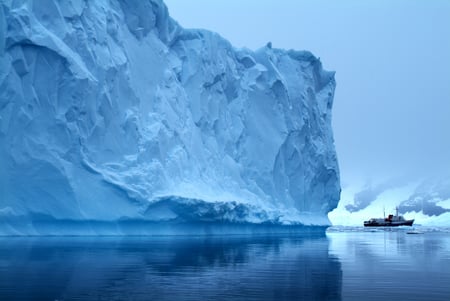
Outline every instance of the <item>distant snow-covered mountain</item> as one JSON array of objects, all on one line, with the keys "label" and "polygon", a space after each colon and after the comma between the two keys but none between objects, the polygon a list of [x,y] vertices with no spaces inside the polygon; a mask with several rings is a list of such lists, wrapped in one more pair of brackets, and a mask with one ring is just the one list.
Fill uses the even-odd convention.
[{"label": "distant snow-covered mountain", "polygon": [[393,181],[391,180],[376,184],[366,184],[359,187],[355,185],[344,188],[339,206],[328,215],[334,225],[362,226],[364,220],[374,217],[382,217],[384,211],[386,214],[395,213],[396,206],[400,214],[404,215],[407,219],[415,218],[415,225],[436,226],[441,226],[450,227],[450,181],[444,177],[435,178],[413,181]]}]

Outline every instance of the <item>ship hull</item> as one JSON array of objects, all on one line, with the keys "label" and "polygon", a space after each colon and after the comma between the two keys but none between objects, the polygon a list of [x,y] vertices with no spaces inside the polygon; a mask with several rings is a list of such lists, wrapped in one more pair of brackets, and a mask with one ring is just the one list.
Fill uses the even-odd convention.
[{"label": "ship hull", "polygon": [[412,226],[414,220],[404,220],[406,221],[396,222],[364,222],[364,227],[389,227],[408,226]]}]

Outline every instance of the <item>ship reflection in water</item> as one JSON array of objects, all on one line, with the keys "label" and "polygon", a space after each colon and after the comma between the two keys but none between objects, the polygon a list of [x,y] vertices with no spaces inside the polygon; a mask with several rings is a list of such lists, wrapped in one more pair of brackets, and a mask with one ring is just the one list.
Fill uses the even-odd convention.
[{"label": "ship reflection in water", "polygon": [[328,253],[329,239],[322,233],[303,236],[273,237],[254,236],[190,237],[167,237],[121,238],[114,237],[92,238],[69,237],[65,238],[50,237],[44,238],[0,238],[0,300],[341,300],[342,273],[339,261]]}]

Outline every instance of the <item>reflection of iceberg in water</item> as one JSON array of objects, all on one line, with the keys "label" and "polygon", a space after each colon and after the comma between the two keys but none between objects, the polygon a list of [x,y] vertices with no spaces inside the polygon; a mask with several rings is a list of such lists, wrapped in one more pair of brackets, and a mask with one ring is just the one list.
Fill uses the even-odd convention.
[{"label": "reflection of iceberg in water", "polygon": [[310,235],[302,237],[254,236],[203,237],[103,238],[41,238],[37,239],[23,238],[0,239],[0,273],[9,277],[0,281],[0,299],[7,300],[18,298],[26,299],[31,297],[52,300],[58,299],[103,300],[129,299],[138,300],[331,300],[340,300],[342,271],[339,261],[328,253],[328,239],[323,235]]}]

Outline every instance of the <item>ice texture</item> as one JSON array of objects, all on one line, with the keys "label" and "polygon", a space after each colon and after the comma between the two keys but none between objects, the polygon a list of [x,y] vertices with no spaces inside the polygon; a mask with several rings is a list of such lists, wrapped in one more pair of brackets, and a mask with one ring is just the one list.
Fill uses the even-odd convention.
[{"label": "ice texture", "polygon": [[209,31],[185,29],[169,17],[167,6],[160,0],[63,1],[51,0],[2,0],[0,4],[0,234],[53,234],[50,224],[86,222],[93,226],[128,221],[158,223],[208,222],[295,225],[328,225],[327,213],[337,206],[340,194],[339,173],[331,126],[332,105],[335,87],[334,73],[323,70],[320,60],[307,51],[274,49],[270,43],[256,51],[235,48],[218,34]]}]

